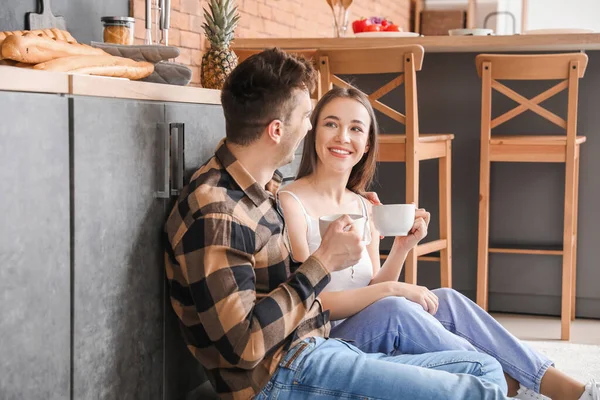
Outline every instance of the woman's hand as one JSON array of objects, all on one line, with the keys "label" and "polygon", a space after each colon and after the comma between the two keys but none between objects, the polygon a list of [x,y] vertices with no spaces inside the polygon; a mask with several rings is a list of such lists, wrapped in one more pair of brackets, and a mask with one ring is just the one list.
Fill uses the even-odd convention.
[{"label": "woman's hand", "polygon": [[374,205],[382,205],[381,201],[380,201],[376,192],[365,192],[364,195],[368,201],[369,201]]},{"label": "woman's hand", "polygon": [[436,295],[428,289],[426,287],[402,282],[393,282],[389,282],[392,295],[405,298],[422,306],[424,310],[433,315],[435,315],[438,309],[439,301]]},{"label": "woman's hand", "polygon": [[430,213],[423,209],[417,209],[415,215],[415,220],[412,228],[407,236],[400,236],[396,237],[393,246],[400,250],[408,253],[413,248],[423,239],[427,236],[429,223],[431,218]]}]

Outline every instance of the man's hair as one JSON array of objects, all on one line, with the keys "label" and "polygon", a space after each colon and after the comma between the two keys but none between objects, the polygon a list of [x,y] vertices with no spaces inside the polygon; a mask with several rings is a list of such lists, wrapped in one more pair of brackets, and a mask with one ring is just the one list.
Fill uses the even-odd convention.
[{"label": "man's hair", "polygon": [[287,124],[293,110],[296,105],[293,96],[295,90],[306,90],[311,94],[316,86],[317,74],[311,62],[300,56],[288,54],[276,48],[272,48],[251,56],[238,65],[227,78],[222,89],[221,97],[226,123],[226,137],[229,142],[241,145],[247,145],[257,140],[271,121],[278,119]]}]

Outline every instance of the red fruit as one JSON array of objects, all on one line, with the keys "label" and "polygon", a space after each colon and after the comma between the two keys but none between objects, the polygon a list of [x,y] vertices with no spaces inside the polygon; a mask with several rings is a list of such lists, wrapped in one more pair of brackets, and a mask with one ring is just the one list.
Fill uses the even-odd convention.
[{"label": "red fruit", "polygon": [[383,30],[381,25],[377,24],[374,24],[367,26],[364,31],[365,32],[379,32]]},{"label": "red fruit", "polygon": [[352,23],[353,32],[356,33],[364,32],[367,26],[371,25],[371,21],[370,20],[365,18],[360,18],[362,19],[356,20]]},{"label": "red fruit", "polygon": [[393,23],[385,19],[383,19],[381,23],[382,27],[385,28],[391,24]]},{"label": "red fruit", "polygon": [[393,24],[391,24],[385,27],[385,31],[392,32],[401,32],[401,30],[398,25]]}]

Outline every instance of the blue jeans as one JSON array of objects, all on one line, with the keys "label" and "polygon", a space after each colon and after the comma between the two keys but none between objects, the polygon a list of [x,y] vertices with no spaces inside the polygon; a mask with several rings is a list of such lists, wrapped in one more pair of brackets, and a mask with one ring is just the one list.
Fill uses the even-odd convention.
[{"label": "blue jeans", "polygon": [[280,363],[272,378],[255,399],[260,400],[272,399],[311,400],[337,399],[418,400],[446,399],[459,400],[506,399],[507,387],[500,364],[491,357],[481,353],[466,351],[452,351],[415,355],[400,355],[392,356],[380,353],[367,354],[343,340],[314,337],[302,341],[288,352]]},{"label": "blue jeans", "polygon": [[439,297],[439,307],[435,317],[428,313],[419,305],[402,297],[389,297],[378,301],[332,328],[331,336],[355,341],[355,345],[365,353],[406,354],[419,354],[447,350],[466,350],[482,352],[490,355],[500,362],[504,371],[523,385],[539,393],[541,379],[552,362],[547,358],[529,347],[511,334],[486,312],[469,299],[453,289],[441,288],[432,291]]}]

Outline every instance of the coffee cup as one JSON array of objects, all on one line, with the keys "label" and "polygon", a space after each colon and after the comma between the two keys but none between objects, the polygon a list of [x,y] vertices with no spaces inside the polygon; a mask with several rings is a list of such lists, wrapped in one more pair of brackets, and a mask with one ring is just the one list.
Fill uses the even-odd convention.
[{"label": "coffee cup", "polygon": [[373,206],[373,219],[375,226],[381,235],[386,236],[407,236],[412,228],[414,224],[416,208],[414,204],[389,204],[385,205],[381,205]]},{"label": "coffee cup", "polygon": [[359,214],[335,214],[331,215],[323,216],[319,218],[319,231],[322,238],[330,224],[345,215],[348,215],[352,220],[352,224],[358,232],[360,236],[364,238],[364,234],[365,224],[366,221],[364,216]]}]

